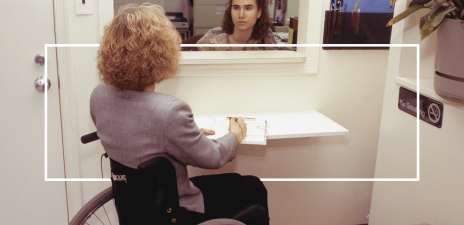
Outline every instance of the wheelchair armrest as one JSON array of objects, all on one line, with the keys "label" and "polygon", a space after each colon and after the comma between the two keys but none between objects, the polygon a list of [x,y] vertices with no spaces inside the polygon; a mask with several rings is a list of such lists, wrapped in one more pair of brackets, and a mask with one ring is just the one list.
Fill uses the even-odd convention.
[{"label": "wheelchair armrest", "polygon": [[90,133],[86,135],[83,135],[81,138],[81,142],[84,144],[86,144],[93,141],[100,139],[97,134],[97,132],[92,132],[94,133]]}]

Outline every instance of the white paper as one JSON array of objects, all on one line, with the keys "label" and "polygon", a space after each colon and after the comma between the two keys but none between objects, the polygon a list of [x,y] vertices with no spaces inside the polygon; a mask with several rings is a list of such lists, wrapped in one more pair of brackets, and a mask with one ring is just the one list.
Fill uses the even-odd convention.
[{"label": "white paper", "polygon": [[[245,144],[266,145],[266,122],[264,119],[257,118],[253,119],[245,119],[245,123],[247,124],[247,131],[246,136],[242,139],[241,144]],[[208,135],[207,137],[210,139],[217,139],[229,133],[229,119],[226,117],[200,117],[194,119],[198,127],[215,131],[215,135]]]}]

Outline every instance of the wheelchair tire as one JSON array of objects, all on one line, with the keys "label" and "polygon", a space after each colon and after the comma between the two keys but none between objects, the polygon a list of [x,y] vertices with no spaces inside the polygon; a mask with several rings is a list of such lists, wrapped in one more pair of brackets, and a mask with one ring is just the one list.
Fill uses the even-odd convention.
[{"label": "wheelchair tire", "polygon": [[108,188],[104,190],[94,197],[82,207],[79,211],[73,218],[69,224],[70,225],[79,225],[88,224],[87,222],[91,216],[95,214],[95,212],[105,205],[107,203],[113,199],[113,194],[112,187],[108,187]]}]

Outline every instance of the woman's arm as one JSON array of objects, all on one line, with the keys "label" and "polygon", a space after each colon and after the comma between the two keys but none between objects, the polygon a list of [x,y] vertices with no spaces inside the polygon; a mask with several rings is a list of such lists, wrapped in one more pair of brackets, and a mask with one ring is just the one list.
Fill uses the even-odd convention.
[{"label": "woman's arm", "polygon": [[216,169],[221,167],[228,162],[233,160],[235,158],[236,150],[240,139],[235,132],[231,132],[224,136],[216,140],[210,140],[203,134],[194,121],[193,114],[189,106],[184,102],[180,100],[176,100],[169,107],[164,116],[164,142],[167,153],[183,164],[203,168]]}]

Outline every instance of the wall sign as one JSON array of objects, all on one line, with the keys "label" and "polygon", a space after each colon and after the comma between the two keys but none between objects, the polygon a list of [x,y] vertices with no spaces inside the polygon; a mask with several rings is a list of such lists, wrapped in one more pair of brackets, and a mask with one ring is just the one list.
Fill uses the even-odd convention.
[{"label": "wall sign", "polygon": [[[419,113],[420,119],[426,122],[439,128],[441,128],[443,119],[443,103],[437,101],[426,96],[420,95],[420,102]],[[400,87],[399,93],[398,108],[403,111],[415,117],[417,116],[417,109],[416,105],[417,101],[417,93],[402,87]]]}]

